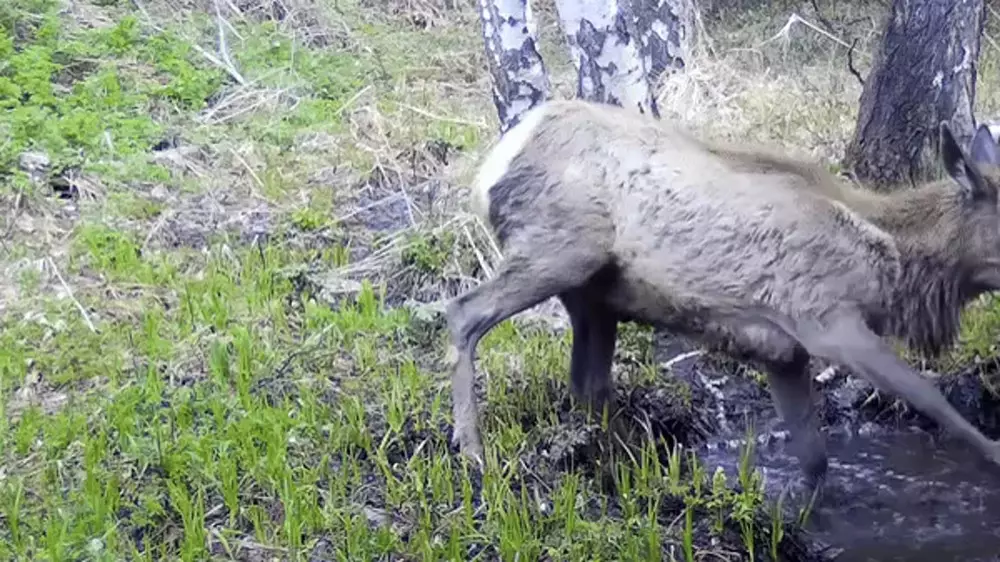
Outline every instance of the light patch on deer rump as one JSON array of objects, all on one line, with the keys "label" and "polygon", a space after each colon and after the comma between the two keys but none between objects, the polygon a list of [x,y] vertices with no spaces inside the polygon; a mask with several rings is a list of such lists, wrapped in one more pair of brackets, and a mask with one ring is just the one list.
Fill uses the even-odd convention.
[{"label": "light patch on deer rump", "polygon": [[533,108],[524,114],[519,122],[505,133],[493,148],[491,148],[482,162],[472,187],[471,195],[473,210],[479,216],[488,224],[487,218],[490,200],[490,189],[503,178],[508,171],[512,161],[523,151],[548,112],[548,106],[543,104]]}]

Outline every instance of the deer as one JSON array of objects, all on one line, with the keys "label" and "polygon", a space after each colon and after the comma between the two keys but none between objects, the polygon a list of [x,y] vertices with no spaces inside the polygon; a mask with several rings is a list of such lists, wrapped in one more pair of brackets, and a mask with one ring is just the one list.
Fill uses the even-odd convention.
[{"label": "deer", "polygon": [[471,206],[501,250],[502,260],[492,277],[448,302],[445,314],[451,338],[453,441],[462,455],[483,465],[483,449],[474,390],[476,345],[498,323],[555,296],[566,310],[572,332],[569,372],[570,391],[583,402],[601,409],[612,395],[611,371],[619,321],[660,326],[757,368],[765,377],[775,409],[789,428],[789,446],[813,492],[828,478],[828,451],[821,429],[809,367],[811,357],[850,368],[882,391],[903,399],[992,463],[1000,465],[1000,447],[959,414],[936,387],[901,358],[886,339],[895,338],[926,355],[936,356],[957,339],[962,311],[976,296],[1000,289],[1000,147],[983,124],[976,131],[968,149],[962,147],[945,120],[939,124],[937,137],[944,178],[884,194],[842,180],[819,164],[771,148],[705,140],[677,123],[653,118],[617,106],[580,100],[547,100],[529,110],[483,157],[471,189]]}]

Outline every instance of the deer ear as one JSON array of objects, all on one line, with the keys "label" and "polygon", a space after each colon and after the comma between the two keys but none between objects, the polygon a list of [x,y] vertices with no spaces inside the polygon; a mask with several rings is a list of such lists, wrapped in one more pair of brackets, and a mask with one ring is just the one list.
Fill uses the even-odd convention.
[{"label": "deer ear", "polygon": [[986,125],[980,125],[972,142],[970,151],[972,160],[977,166],[984,165],[1000,167],[1000,150],[989,129]]},{"label": "deer ear", "polygon": [[[941,121],[939,128],[939,143],[940,157],[945,169],[950,177],[957,182],[966,196],[971,199],[975,200],[987,194],[992,190],[983,180],[974,163],[960,146],[946,121]],[[974,140],[974,147],[984,145],[978,150],[985,155],[989,155],[988,150],[996,151],[995,143],[991,145],[986,145],[977,132],[978,145]],[[984,140],[993,143],[992,136]],[[989,136],[988,129],[985,134]]]}]

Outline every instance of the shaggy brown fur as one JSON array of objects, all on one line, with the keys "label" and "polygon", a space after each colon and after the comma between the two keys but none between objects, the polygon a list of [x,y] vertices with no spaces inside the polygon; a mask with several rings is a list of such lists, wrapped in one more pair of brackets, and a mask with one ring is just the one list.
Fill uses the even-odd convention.
[{"label": "shaggy brown fur", "polygon": [[961,307],[978,294],[1000,288],[1000,214],[997,207],[1000,149],[983,126],[977,132],[969,155],[959,147],[946,124],[941,125],[942,159],[951,179],[883,196],[843,184],[819,167],[772,152],[705,142],[674,126],[620,108],[577,101],[551,101],[533,110],[494,147],[482,165],[474,200],[505,252],[505,261],[495,277],[450,303],[448,314],[457,360],[453,377],[455,437],[464,454],[481,459],[482,452],[473,387],[476,343],[497,323],[552,296],[558,296],[568,310],[574,334],[570,373],[573,392],[599,406],[609,398],[611,365],[618,321],[631,320],[672,328],[753,363],[766,371],[776,407],[791,429],[793,444],[809,482],[815,487],[827,473],[827,458],[812,397],[813,389],[807,367],[811,355],[847,365],[887,391],[899,395],[1000,465],[1000,448],[960,416],[934,387],[900,360],[879,336],[895,335],[927,353],[936,353],[955,339]]}]

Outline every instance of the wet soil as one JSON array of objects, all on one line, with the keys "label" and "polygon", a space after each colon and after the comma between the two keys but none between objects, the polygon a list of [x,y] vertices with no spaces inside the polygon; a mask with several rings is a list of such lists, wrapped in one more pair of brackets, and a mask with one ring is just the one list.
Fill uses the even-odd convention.
[{"label": "wet soil", "polygon": [[[1000,561],[1000,473],[963,443],[942,434],[931,420],[911,409],[901,410],[884,394],[873,394],[873,387],[866,381],[848,373],[816,368],[818,396],[830,457],[830,479],[820,502],[815,506],[804,527],[805,538],[829,546],[837,561],[853,562],[911,560],[960,561]],[[698,451],[710,471],[720,465],[728,474],[737,471],[748,425],[756,429],[754,462],[764,476],[767,495],[775,501],[784,494],[786,515],[794,517],[807,500],[801,493],[799,466],[788,449],[787,434],[760,382],[734,373],[733,367],[713,357],[701,356],[674,364],[672,374],[688,382],[701,404],[711,430]],[[938,385],[952,404],[992,439],[1000,435],[998,398],[983,386],[979,371],[969,369],[938,379]],[[659,362],[674,356],[687,344],[666,341],[661,335],[658,345]]]},{"label": "wet soil", "polygon": [[[919,430],[878,430],[863,435],[835,434],[829,440],[831,480],[822,504],[810,515],[805,527],[811,537],[820,539],[838,550],[837,562],[898,561],[921,560],[979,562],[1000,560],[1000,477],[981,464],[975,454],[959,443],[942,442]],[[754,459],[764,475],[768,496],[778,497],[786,483],[798,480],[798,466],[781,441],[758,449]],[[735,470],[739,460],[738,453],[729,448],[705,451],[701,458],[711,466],[722,466],[728,472]]]}]

